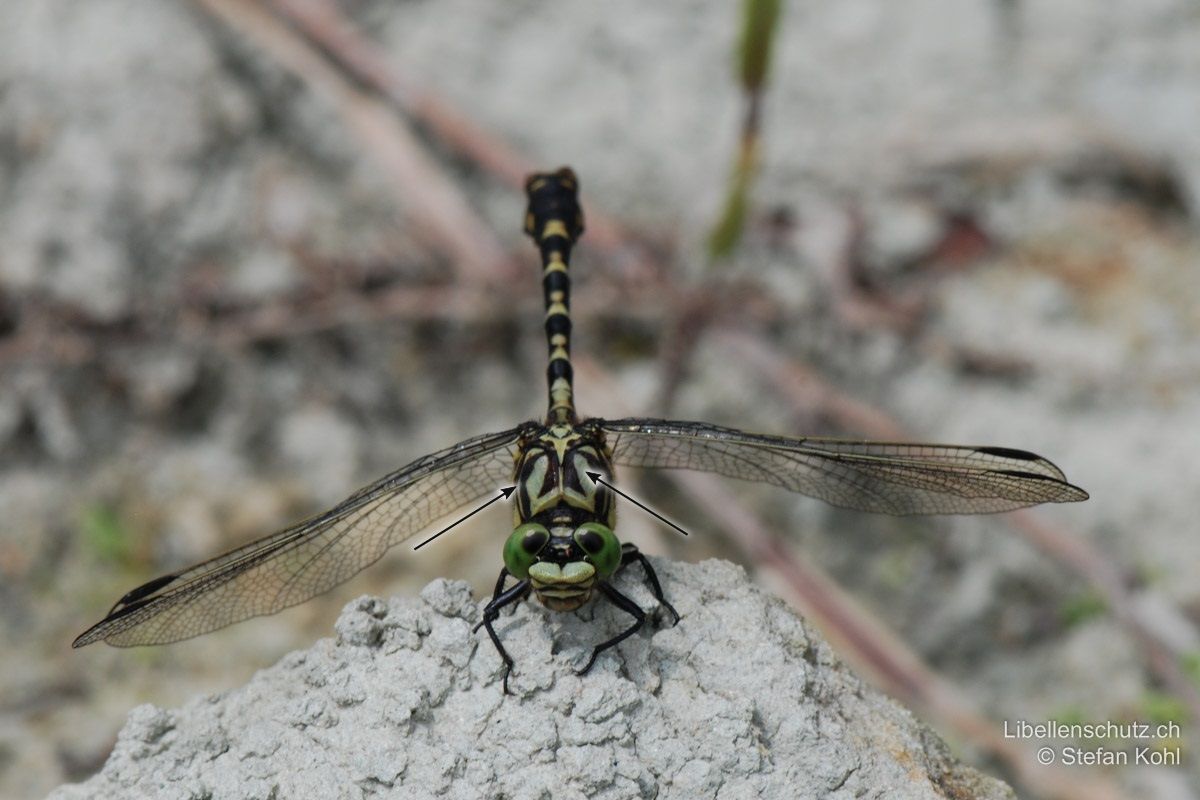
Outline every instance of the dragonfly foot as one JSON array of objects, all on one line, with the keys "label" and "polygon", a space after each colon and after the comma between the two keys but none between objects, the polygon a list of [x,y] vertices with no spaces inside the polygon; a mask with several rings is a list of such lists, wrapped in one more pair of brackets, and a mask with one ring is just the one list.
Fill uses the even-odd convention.
[{"label": "dragonfly foot", "polygon": [[504,588],[505,580],[508,575],[507,570],[502,570],[498,579],[492,600],[485,606],[481,622],[474,626],[472,633],[477,632],[480,627],[485,628],[505,666],[502,681],[504,695],[511,694],[508,685],[508,680],[514,666],[514,661],[502,644],[492,624],[498,619],[501,610],[506,606],[515,604],[526,597],[530,589],[528,580],[521,581],[506,590]]},{"label": "dragonfly foot", "polygon": [[586,674],[592,667],[602,652],[616,645],[642,628],[646,618],[646,613],[629,598],[619,592],[606,582],[599,582],[596,587],[603,596],[620,609],[634,617],[635,621],[628,629],[598,645],[594,648],[588,661],[583,668],[575,674],[582,676]]},{"label": "dragonfly foot", "polygon": [[666,600],[655,570],[643,554],[631,543],[623,543],[622,552],[621,569],[635,562],[640,563],[644,571],[647,583],[654,597],[662,607],[669,611],[673,618],[672,628],[680,622],[681,616],[670,602]]},{"label": "dragonfly foot", "polygon": [[576,675],[581,677],[587,674],[593,666],[602,648],[596,647],[584,667],[575,671]]},{"label": "dragonfly foot", "polygon": [[512,671],[512,664],[508,663],[505,667],[502,681],[503,695],[511,695],[512,693],[509,688],[508,683],[509,677]]}]

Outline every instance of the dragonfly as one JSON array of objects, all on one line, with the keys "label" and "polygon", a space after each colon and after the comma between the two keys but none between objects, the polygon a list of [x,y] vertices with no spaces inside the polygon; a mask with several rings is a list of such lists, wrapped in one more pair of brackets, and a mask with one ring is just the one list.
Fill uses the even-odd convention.
[{"label": "dragonfly", "polygon": [[425,456],[359,490],[334,507],[270,535],[193,566],[154,579],[121,596],[105,618],[79,635],[75,648],[101,641],[120,647],[172,643],[299,604],[343,582],[454,510],[493,494],[507,482],[514,527],[502,546],[502,568],[480,621],[503,663],[503,692],[515,665],[493,626],[502,610],[533,596],[550,610],[568,612],[600,597],[633,618],[628,628],[596,645],[579,674],[588,673],[600,655],[643,628],[648,613],[613,585],[614,576],[636,563],[653,597],[677,625],[681,616],[667,600],[652,565],[636,546],[616,537],[615,468],[619,466],[703,471],[773,485],[850,509],[898,515],[995,513],[1045,503],[1077,502],[1088,498],[1053,463],[1031,452],[1005,447],[899,443],[756,434],[704,422],[640,418],[581,418],[576,412],[571,350],[569,255],[584,229],[576,174],[566,167],[528,177],[525,228],[541,256],[547,346],[548,411],[544,419],[468,439]]}]

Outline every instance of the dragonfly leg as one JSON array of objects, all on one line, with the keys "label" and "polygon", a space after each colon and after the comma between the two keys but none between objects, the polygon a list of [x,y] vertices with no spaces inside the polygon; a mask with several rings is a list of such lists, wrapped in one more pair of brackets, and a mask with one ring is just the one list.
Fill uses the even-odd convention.
[{"label": "dragonfly leg", "polygon": [[[502,567],[495,586],[492,601],[495,602],[502,594],[506,580],[511,574],[506,568]],[[527,587],[525,593],[518,599],[523,600],[528,597],[531,591],[531,587]],[[517,610],[517,602],[511,603],[510,616]],[[478,624],[474,630],[478,630]]]},{"label": "dragonfly leg", "polygon": [[604,581],[596,582],[596,588],[612,603],[635,618],[634,624],[626,630],[595,647],[587,663],[577,674],[584,675],[591,669],[599,655],[605,650],[611,648],[641,629],[645,623],[646,615],[644,611],[629,598],[619,592]]},{"label": "dragonfly leg", "polygon": [[501,569],[494,589],[492,601],[493,602],[500,596],[503,591],[506,580],[510,574],[506,567],[502,567]]},{"label": "dragonfly leg", "polygon": [[529,580],[523,580],[504,591],[504,583],[508,575],[508,571],[502,568],[492,600],[485,606],[482,621],[474,627],[473,632],[477,632],[480,627],[484,627],[505,665],[502,683],[504,694],[510,694],[508,687],[508,678],[514,666],[514,661],[503,646],[492,624],[498,619],[500,610],[506,606],[518,602],[528,595],[530,588]]},{"label": "dragonfly leg", "polygon": [[620,569],[624,568],[635,561],[640,563],[645,573],[647,581],[656,600],[671,613],[674,618],[672,625],[678,624],[681,617],[674,607],[666,600],[656,573],[646,557],[638,549],[633,543],[622,543],[622,556]]}]

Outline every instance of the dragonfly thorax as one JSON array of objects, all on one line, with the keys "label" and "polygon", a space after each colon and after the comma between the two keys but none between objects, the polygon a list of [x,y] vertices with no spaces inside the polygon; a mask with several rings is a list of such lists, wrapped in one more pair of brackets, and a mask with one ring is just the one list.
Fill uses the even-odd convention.
[{"label": "dragonfly thorax", "polygon": [[597,431],[579,426],[553,426],[542,430],[538,436],[519,452],[515,467],[517,489],[514,507],[514,520],[516,525],[533,520],[540,520],[546,524],[569,521],[575,524],[590,520],[601,522],[611,528],[615,525],[615,505],[612,493],[588,474],[599,473],[611,476],[613,471],[609,453],[602,436]]}]

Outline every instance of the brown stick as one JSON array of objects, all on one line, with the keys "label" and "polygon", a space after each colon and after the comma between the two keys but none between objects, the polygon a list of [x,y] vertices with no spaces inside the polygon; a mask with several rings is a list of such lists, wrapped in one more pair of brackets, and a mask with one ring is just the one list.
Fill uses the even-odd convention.
[{"label": "brown stick", "polygon": [[[275,9],[328,54],[343,71],[387,97],[396,107],[422,123],[446,145],[490,172],[510,187],[522,190],[525,178],[539,167],[544,169],[554,165],[537,165],[429,90],[406,78],[380,47],[363,35],[349,22],[335,5],[327,0],[267,0]],[[603,253],[610,262],[627,272],[643,276],[651,273],[657,266],[642,248],[634,244],[625,227],[589,202],[584,202],[587,224],[587,245]]]},{"label": "brown stick", "polygon": [[410,80],[392,65],[384,52],[355,28],[344,16],[335,4],[322,0],[268,0],[268,4],[306,36],[329,54],[344,71],[380,92],[399,108],[429,127],[446,146],[470,158],[514,189],[521,190],[526,176],[534,171],[534,165],[514,149],[490,134],[432,92]]},{"label": "brown stick", "polygon": [[[1118,567],[1079,533],[1048,525],[1029,511],[1017,511],[1001,517],[1025,540],[1083,578],[1103,598],[1115,617],[1139,644],[1150,669],[1179,698],[1188,706],[1193,719],[1200,719],[1200,694],[1181,666],[1181,656],[1143,620]],[[830,414],[844,427],[874,438],[904,440],[914,438],[900,423],[882,412],[847,396],[812,372],[799,366],[766,343],[740,332],[726,331],[713,339],[734,351],[739,359],[750,363],[796,403],[807,408],[815,406]]]},{"label": "brown stick", "polygon": [[427,154],[420,143],[383,102],[356,88],[309,43],[255,2],[248,0],[195,0],[202,8],[248,38],[305,81],[317,93],[329,99],[358,141],[375,157],[419,233],[423,233],[459,269],[474,280],[484,282],[516,275],[516,269],[487,225],[480,220],[458,190]]},{"label": "brown stick", "polygon": [[[835,581],[815,565],[797,560],[783,540],[767,532],[756,515],[720,480],[710,475],[672,470],[664,473],[684,491],[702,514],[706,514],[723,530],[727,531],[751,561],[783,578],[789,599],[803,615],[820,628],[841,655],[867,673],[889,694],[1008,764],[1023,783],[1041,796],[1063,800],[1119,800],[1124,796],[1114,783],[1096,771],[1039,765],[1032,749],[1016,740],[1005,739],[995,723],[987,719],[953,683],[939,675],[840,588]],[[630,413],[613,381],[589,358],[576,356],[576,373],[588,381],[591,395],[620,417]]]}]

